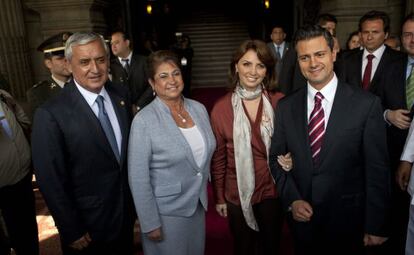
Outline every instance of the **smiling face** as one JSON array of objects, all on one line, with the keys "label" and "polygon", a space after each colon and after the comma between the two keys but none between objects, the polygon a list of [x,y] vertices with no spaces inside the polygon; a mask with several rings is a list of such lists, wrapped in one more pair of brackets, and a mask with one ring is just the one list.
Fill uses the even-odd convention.
[{"label": "smiling face", "polygon": [[348,48],[351,49],[359,48],[361,46],[360,41],[359,35],[353,35],[349,41],[348,44]]},{"label": "smiling face", "polygon": [[156,66],[154,77],[148,80],[153,89],[156,93],[159,98],[165,101],[178,100],[180,99],[182,91],[184,87],[184,83],[183,81],[181,72],[178,66],[171,61],[161,63],[157,68]]},{"label": "smiling face", "polygon": [[239,60],[236,65],[236,71],[238,74],[240,85],[247,90],[254,91],[262,82],[266,75],[266,67],[264,63],[258,58],[257,54],[254,50],[250,49]]},{"label": "smiling face", "polygon": [[302,73],[308,81],[311,86],[318,90],[322,89],[333,78],[334,74],[333,69],[333,65],[336,58],[336,53],[330,49],[327,42],[323,36],[319,36],[308,40],[302,40],[297,43],[296,48],[298,56],[298,60],[300,67]]},{"label": "smiling face", "polygon": [[69,69],[72,71],[73,77],[78,84],[87,90],[95,93],[99,93],[107,80],[108,80],[108,57],[104,47],[99,40],[94,40],[84,45],[80,45],[72,46],[72,57],[69,63]]}]

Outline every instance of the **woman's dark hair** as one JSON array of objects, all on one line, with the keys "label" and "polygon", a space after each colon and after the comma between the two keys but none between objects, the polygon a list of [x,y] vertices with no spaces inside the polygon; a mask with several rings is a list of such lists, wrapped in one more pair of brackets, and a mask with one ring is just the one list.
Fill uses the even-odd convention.
[{"label": "woman's dark hair", "polygon": [[352,39],[352,37],[357,36],[359,36],[359,31],[355,31],[351,33],[350,33],[346,42],[346,49],[350,50],[349,45],[349,44]]},{"label": "woman's dark hair", "polygon": [[276,81],[275,68],[275,60],[272,54],[264,42],[260,40],[246,40],[237,48],[233,55],[230,65],[229,73],[229,77],[230,89],[234,89],[237,85],[239,81],[238,75],[236,71],[236,65],[239,61],[249,50],[253,50],[257,54],[258,58],[266,67],[266,75],[263,81],[263,85],[264,85],[266,89],[275,90],[277,86]]},{"label": "woman's dark hair", "polygon": [[154,79],[155,73],[157,68],[162,64],[168,62],[172,63],[181,69],[181,65],[179,60],[176,54],[173,52],[169,50],[160,50],[155,52],[151,53],[147,59],[147,63],[146,72],[148,78],[153,79]]}]

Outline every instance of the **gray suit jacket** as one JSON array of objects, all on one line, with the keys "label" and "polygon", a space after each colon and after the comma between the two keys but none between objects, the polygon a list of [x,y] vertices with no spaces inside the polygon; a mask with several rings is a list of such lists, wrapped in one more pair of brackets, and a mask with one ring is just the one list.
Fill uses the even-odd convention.
[{"label": "gray suit jacket", "polygon": [[275,67],[275,71],[277,79],[278,81],[279,79],[279,75],[280,75],[284,60],[285,55],[288,50],[290,47],[289,43],[287,42],[285,42],[285,46],[283,50],[282,57],[280,58],[276,51],[276,49],[273,43],[274,42],[270,42],[266,44],[268,45],[267,46],[270,50],[276,62]]},{"label": "gray suit jacket", "polygon": [[185,99],[185,107],[203,136],[206,147],[206,153],[200,168],[193,158],[192,150],[174,121],[167,107],[158,97],[135,116],[132,124],[129,143],[128,162],[129,181],[141,226],[143,233],[149,232],[161,226],[160,215],[177,216],[191,216],[195,211],[200,201],[204,208],[207,209],[207,192],[206,187],[209,175],[210,161],[216,145],[209,121],[209,116],[203,105],[190,99]]}]

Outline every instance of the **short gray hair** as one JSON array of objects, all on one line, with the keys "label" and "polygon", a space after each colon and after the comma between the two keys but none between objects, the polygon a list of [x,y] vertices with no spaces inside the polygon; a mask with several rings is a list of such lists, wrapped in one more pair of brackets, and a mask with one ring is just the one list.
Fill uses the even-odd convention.
[{"label": "short gray hair", "polygon": [[72,51],[72,46],[85,45],[95,40],[99,40],[104,48],[108,58],[109,58],[109,54],[110,54],[108,46],[105,41],[102,35],[99,34],[94,32],[76,32],[67,39],[65,46],[65,57],[69,62],[72,58],[73,53]]}]

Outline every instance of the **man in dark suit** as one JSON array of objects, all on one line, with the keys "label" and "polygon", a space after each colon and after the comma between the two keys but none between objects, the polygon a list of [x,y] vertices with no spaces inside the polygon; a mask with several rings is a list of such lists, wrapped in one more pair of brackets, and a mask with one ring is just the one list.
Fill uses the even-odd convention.
[{"label": "man in dark suit", "polygon": [[[276,110],[275,129],[269,158],[271,170],[286,210],[291,211],[288,218],[293,234],[296,254],[363,254],[365,245],[378,245],[386,240],[387,232],[386,228],[389,199],[389,184],[390,180],[385,128],[380,101],[377,97],[345,83],[339,82],[333,70],[336,54],[333,50],[333,39],[329,32],[318,26],[308,26],[298,30],[295,36],[295,47],[298,54],[298,60],[302,73],[307,80],[307,86],[280,101]],[[291,171],[285,171],[276,163],[277,156],[291,151],[294,163]]]},{"label": "man in dark suit", "polygon": [[62,32],[47,39],[36,49],[44,54],[44,63],[51,75],[47,80],[41,81],[36,84],[26,92],[27,98],[30,108],[30,118],[33,118],[35,110],[48,99],[60,92],[66,82],[68,82],[71,76],[70,72],[67,68],[67,62],[64,53],[64,45],[66,41],[72,33],[68,32]]},{"label": "man in dark suit", "polygon": [[125,89],[108,81],[109,50],[100,34],[91,33],[76,33],[69,38],[64,52],[74,79],[65,86],[61,93],[40,106],[35,114],[32,137],[32,145],[33,161],[38,184],[58,228],[64,254],[101,254],[116,255],[132,254],[134,213],[127,177],[127,163],[126,158],[130,117],[130,110]]},{"label": "man in dark suit", "polygon": [[143,56],[132,52],[132,45],[126,34],[122,31],[117,31],[111,34],[111,45],[112,51],[115,57],[111,60],[110,67],[113,82],[124,84],[129,89],[134,113],[138,111],[151,102],[154,97],[153,92],[148,83],[145,73],[146,58]]},{"label": "man in dark suit", "polygon": [[275,73],[278,81],[279,77],[283,65],[284,57],[289,48],[289,43],[285,41],[286,35],[286,34],[282,26],[277,25],[273,27],[272,32],[270,36],[271,40],[271,42],[267,43],[267,46],[271,51],[276,62],[275,69]]},{"label": "man in dark suit", "polygon": [[[389,34],[390,20],[386,13],[379,11],[370,11],[360,18],[359,25],[360,38],[364,46],[363,50],[356,49],[349,52],[338,62],[338,75],[339,79],[356,86],[361,87],[380,97],[384,112],[384,118],[387,123],[387,141],[390,160],[392,181],[391,185],[392,195],[391,216],[393,220],[390,233],[389,240],[379,249],[381,254],[404,254],[405,230],[408,221],[409,201],[408,195],[400,190],[394,181],[396,172],[407,134],[407,130],[410,125],[410,119],[409,115],[411,106],[406,105],[405,93],[407,62],[406,54],[394,50],[383,44]],[[373,60],[368,59],[371,55]]]},{"label": "man in dark suit", "polygon": [[383,84],[387,79],[384,77],[391,74],[388,71],[391,63],[402,60],[405,55],[400,52],[398,52],[384,45],[384,41],[388,37],[390,26],[390,20],[388,16],[385,12],[373,10],[362,16],[359,22],[359,30],[361,41],[364,46],[364,50],[356,49],[351,51],[342,58],[338,64],[338,78],[352,85],[363,87],[364,89],[376,94],[377,90],[383,88]]}]

